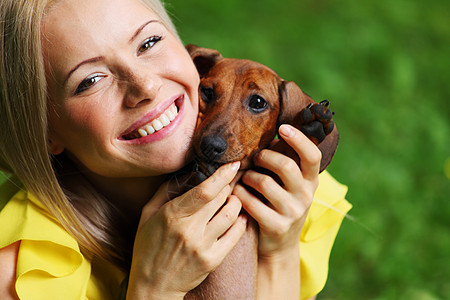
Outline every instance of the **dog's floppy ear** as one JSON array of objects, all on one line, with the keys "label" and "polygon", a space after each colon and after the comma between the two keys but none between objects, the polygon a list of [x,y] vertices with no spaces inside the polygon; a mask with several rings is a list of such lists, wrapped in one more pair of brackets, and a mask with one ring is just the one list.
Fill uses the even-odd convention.
[{"label": "dog's floppy ear", "polygon": [[[299,113],[311,103],[315,103],[315,101],[301,90],[295,82],[289,81],[281,81],[279,86],[280,100],[280,112],[278,122],[278,127],[282,124],[291,124],[300,130],[301,124],[299,124],[300,119]],[[339,139],[339,134],[335,125],[332,132],[325,137],[325,138],[318,146],[322,154],[322,158],[320,168],[321,173],[330,164],[338,145]]]},{"label": "dog's floppy ear", "polygon": [[189,44],[186,48],[192,59],[199,73],[200,77],[203,77],[215,64],[219,60],[223,58],[221,54],[217,50],[199,47],[195,45]]},{"label": "dog's floppy ear", "polygon": [[278,121],[278,127],[282,124],[294,124],[294,119],[299,112],[306,108],[309,103],[314,102],[310,97],[303,93],[296,83],[291,81],[283,81],[279,84],[280,104],[280,111]]}]

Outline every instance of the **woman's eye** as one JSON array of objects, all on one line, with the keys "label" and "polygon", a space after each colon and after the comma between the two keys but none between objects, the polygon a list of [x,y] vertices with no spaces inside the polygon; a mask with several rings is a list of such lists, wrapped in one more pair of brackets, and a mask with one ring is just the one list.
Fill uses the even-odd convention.
[{"label": "woman's eye", "polygon": [[259,113],[265,111],[268,107],[269,106],[267,101],[262,97],[258,95],[254,95],[250,97],[248,101],[248,106],[251,111],[255,113]]},{"label": "woman's eye", "polygon": [[138,50],[138,54],[140,54],[146,51],[151,48],[158,42],[163,38],[160,36],[154,36],[145,40],[141,45]]},{"label": "woman's eye", "polygon": [[80,83],[75,91],[75,95],[78,95],[84,91],[88,89],[98,82],[101,78],[106,77],[103,75],[96,74],[91,76],[90,76],[85,79]]}]

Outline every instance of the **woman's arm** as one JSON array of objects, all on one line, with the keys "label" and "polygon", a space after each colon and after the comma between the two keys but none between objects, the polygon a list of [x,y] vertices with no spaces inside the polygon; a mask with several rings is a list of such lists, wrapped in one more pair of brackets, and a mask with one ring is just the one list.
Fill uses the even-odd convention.
[{"label": "woman's arm", "polygon": [[16,293],[15,288],[16,274],[17,258],[20,245],[20,242],[17,242],[1,249],[0,250],[0,299],[9,300],[17,300],[19,299]]},{"label": "woman's arm", "polygon": [[242,179],[243,183],[254,189],[263,195],[268,202],[264,203],[241,186],[237,186],[233,192],[241,199],[244,208],[258,223],[260,229],[258,255],[258,299],[300,299],[300,257],[299,240],[301,231],[318,185],[318,178],[321,156],[319,149],[305,136],[301,132],[290,126],[282,125],[280,129],[280,136],[296,151],[300,158],[300,166],[292,159],[278,152],[270,150],[262,150],[255,158],[255,164],[276,174],[281,181],[281,185],[270,176],[253,171],[247,171]]}]

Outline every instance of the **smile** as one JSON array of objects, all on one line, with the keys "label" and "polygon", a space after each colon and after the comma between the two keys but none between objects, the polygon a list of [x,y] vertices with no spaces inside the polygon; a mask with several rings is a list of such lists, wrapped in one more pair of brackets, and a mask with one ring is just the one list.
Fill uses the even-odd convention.
[{"label": "smile", "polygon": [[[164,128],[168,129],[174,126],[170,126],[175,124],[173,123],[179,123],[177,118],[180,112],[182,102],[184,97],[183,96],[176,98],[176,101],[170,101],[171,103],[158,117],[152,118],[148,121],[143,124],[139,125],[132,131],[121,136],[121,140],[131,141],[132,140],[140,140],[144,138],[148,139],[153,136],[159,136],[159,132],[162,132]],[[152,115],[155,113],[151,113]]]},{"label": "smile", "polygon": [[173,104],[157,118],[135,131],[122,137],[127,140],[137,139],[138,138],[145,137],[159,131],[170,124],[175,119],[178,114],[178,109],[175,104]]}]

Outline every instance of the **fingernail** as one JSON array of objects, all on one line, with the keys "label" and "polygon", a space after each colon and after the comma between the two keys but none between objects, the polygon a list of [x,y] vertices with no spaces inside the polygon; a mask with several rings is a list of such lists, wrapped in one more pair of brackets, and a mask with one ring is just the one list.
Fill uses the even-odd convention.
[{"label": "fingernail", "polygon": [[248,219],[246,215],[245,214],[241,214],[240,216],[239,214],[239,218],[242,223],[246,224]]},{"label": "fingernail", "polygon": [[231,165],[231,169],[236,172],[237,171],[239,170],[240,166],[240,161],[236,161],[238,162],[233,162]]},{"label": "fingernail", "polygon": [[279,130],[280,134],[286,137],[290,137],[292,136],[294,132],[291,126],[287,125],[281,125]]}]

